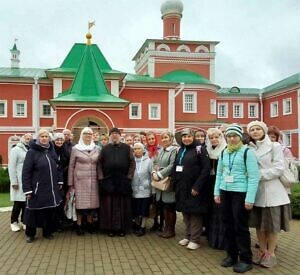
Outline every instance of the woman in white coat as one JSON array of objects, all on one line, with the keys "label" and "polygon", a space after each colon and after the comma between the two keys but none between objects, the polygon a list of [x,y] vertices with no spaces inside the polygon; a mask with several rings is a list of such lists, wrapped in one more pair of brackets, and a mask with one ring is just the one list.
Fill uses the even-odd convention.
[{"label": "woman in white coat", "polygon": [[[24,160],[27,152],[29,148],[29,142],[32,138],[32,135],[28,133],[22,136],[21,140],[15,147],[11,149],[8,166],[9,171],[10,185],[10,199],[14,202],[12,211],[11,216],[11,230],[14,232],[20,231],[21,227],[25,230],[24,219],[25,203],[26,199],[22,189],[22,172]],[[21,212],[20,225],[18,220]]]},{"label": "woman in white coat", "polygon": [[287,231],[289,230],[290,208],[290,201],[287,193],[279,178],[283,173],[285,168],[284,159],[280,143],[271,141],[267,134],[268,130],[266,124],[260,121],[252,121],[246,126],[251,139],[249,146],[254,149],[258,160],[261,177],[250,222],[252,226],[256,228],[257,237],[259,242],[260,249],[257,254],[253,259],[253,263],[266,267],[273,267],[278,263],[275,255],[275,250],[278,237],[278,233],[282,230]]}]

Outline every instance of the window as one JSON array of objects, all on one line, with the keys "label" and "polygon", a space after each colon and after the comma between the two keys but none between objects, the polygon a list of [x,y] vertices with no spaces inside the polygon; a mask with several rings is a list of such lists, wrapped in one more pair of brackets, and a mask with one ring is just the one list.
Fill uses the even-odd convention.
[{"label": "window", "polygon": [[40,104],[40,111],[41,117],[52,117],[52,111],[51,107],[47,101],[41,101]]},{"label": "window", "polygon": [[292,102],[291,98],[286,98],[288,99],[283,99],[283,115],[293,114],[292,113]]},{"label": "window", "polygon": [[226,103],[219,103],[218,106],[218,117],[221,118],[227,118],[228,116],[228,104]]},{"label": "window", "polygon": [[27,102],[25,101],[20,101],[14,100],[13,103],[13,117],[18,117],[23,118],[27,117]]},{"label": "window", "polygon": [[277,117],[278,115],[278,103],[277,101],[275,102],[271,102],[270,107],[270,117]]},{"label": "window", "polygon": [[5,100],[0,100],[0,117],[7,117],[7,101]]},{"label": "window", "polygon": [[292,142],[291,137],[291,133],[289,132],[284,132],[283,135],[283,142],[287,147],[291,147]]},{"label": "window", "polygon": [[211,99],[210,102],[210,114],[216,114],[216,100],[215,99]]},{"label": "window", "polygon": [[161,118],[161,105],[159,104],[149,104],[148,111],[148,116],[149,120],[160,120]]},{"label": "window", "polygon": [[141,119],[141,103],[131,103],[129,106],[129,118],[132,119]]},{"label": "window", "polygon": [[258,118],[258,103],[248,103],[248,118]]},{"label": "window", "polygon": [[233,118],[243,118],[243,103],[233,103]]},{"label": "window", "polygon": [[190,113],[196,113],[197,111],[197,103],[196,105],[197,100],[197,96],[196,92],[184,92],[183,95],[183,112]]}]

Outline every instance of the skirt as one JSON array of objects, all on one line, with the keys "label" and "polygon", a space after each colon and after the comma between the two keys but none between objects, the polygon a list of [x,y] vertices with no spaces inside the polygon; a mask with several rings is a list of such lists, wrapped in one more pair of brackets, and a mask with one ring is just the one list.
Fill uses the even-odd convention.
[{"label": "skirt", "polygon": [[290,203],[285,205],[278,206],[272,207],[258,207],[254,206],[251,212],[250,217],[250,226],[262,231],[273,232],[280,232],[281,230],[285,231],[289,231],[289,220],[291,220],[291,212]]},{"label": "skirt", "polygon": [[149,215],[150,199],[149,197],[147,198],[134,198],[132,199],[133,207],[133,216],[136,217],[148,217]]}]

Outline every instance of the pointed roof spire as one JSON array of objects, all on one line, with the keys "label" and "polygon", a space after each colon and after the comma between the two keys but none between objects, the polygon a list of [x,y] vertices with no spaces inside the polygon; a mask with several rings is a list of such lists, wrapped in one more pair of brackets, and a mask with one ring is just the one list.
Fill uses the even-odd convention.
[{"label": "pointed roof spire", "polygon": [[11,68],[19,68],[19,62],[20,62],[19,58],[20,52],[17,48],[16,43],[18,39],[16,39],[15,38],[13,47],[14,48],[10,49],[11,55]]},{"label": "pointed roof spire", "polygon": [[[76,74],[70,89],[60,94],[54,99],[50,100],[51,105],[58,105],[59,102],[64,103],[71,102],[76,105],[83,105],[104,106],[125,107],[129,102],[123,99],[117,97],[110,94],[105,83],[102,72],[93,51],[93,48],[91,44],[87,43],[81,60]],[[91,35],[87,35],[87,40],[91,39]]]}]

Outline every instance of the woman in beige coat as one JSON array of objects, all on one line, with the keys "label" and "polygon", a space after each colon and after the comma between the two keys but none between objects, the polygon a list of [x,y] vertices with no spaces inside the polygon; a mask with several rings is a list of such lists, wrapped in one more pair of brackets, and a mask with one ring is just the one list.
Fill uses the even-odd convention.
[{"label": "woman in beige coat", "polygon": [[87,216],[87,230],[91,233],[93,233],[93,215],[96,209],[99,208],[99,196],[96,167],[99,156],[99,149],[92,140],[93,130],[87,127],[82,130],[79,142],[72,149],[72,151],[69,165],[68,178],[69,193],[74,190],[75,192],[75,204],[77,215],[77,234],[80,235],[84,234],[82,223],[83,216]]}]

